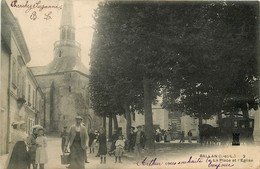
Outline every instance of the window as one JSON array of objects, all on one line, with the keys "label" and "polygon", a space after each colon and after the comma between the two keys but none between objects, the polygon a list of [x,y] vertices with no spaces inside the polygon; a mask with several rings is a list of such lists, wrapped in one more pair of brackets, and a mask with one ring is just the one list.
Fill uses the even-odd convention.
[{"label": "window", "polygon": [[253,121],[250,121],[249,124],[249,128],[253,128]]},{"label": "window", "polygon": [[71,86],[69,86],[69,92],[71,92]]},{"label": "window", "polygon": [[38,104],[38,109],[41,113],[42,109],[41,100],[40,98],[38,103],[39,105]]},{"label": "window", "polygon": [[17,82],[17,89],[18,97],[22,97],[22,88],[21,75],[21,70],[22,69],[18,68]]},{"label": "window", "polygon": [[135,113],[133,113],[133,121],[135,121]]},{"label": "window", "polygon": [[62,29],[62,35],[61,39],[65,39],[65,31],[66,30]]},{"label": "window", "polygon": [[32,105],[34,109],[35,107],[35,98],[36,100],[35,95],[35,90],[33,90],[33,96]]},{"label": "window", "polygon": [[31,99],[31,86],[32,85],[28,84],[28,104],[30,107],[31,103],[30,101],[31,101],[30,97]]},{"label": "window", "polygon": [[234,127],[237,128],[238,126],[238,125],[237,121],[234,121]]},{"label": "window", "polygon": [[68,29],[67,35],[67,39],[71,39],[71,29]]},{"label": "window", "polygon": [[75,34],[73,30],[72,32],[72,40],[76,39],[75,38]]},{"label": "window", "polygon": [[26,86],[25,82],[25,78],[23,74],[22,76],[22,98],[25,98],[25,84]]},{"label": "window", "polygon": [[17,82],[17,68],[16,61],[17,60],[13,59],[12,66],[12,83],[14,88],[16,88]]},{"label": "window", "polygon": [[30,133],[30,119],[28,119],[27,122],[27,133]]}]

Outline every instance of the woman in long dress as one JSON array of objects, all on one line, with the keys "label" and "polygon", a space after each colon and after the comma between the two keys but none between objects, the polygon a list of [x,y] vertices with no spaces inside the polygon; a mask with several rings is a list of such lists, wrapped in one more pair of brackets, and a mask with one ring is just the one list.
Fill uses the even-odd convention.
[{"label": "woman in long dress", "polygon": [[44,130],[45,129],[41,128],[39,129],[38,130],[38,134],[36,140],[36,147],[37,145],[36,151],[35,164],[39,164],[40,168],[40,169],[44,169],[44,164],[46,164],[48,162],[47,157],[46,146],[47,148],[47,140],[45,136],[44,135]]},{"label": "woman in long dress", "polygon": [[[8,158],[6,162],[6,167],[4,168],[11,169],[27,169],[27,153],[25,141],[27,136],[25,132],[25,129],[24,122],[18,123],[14,122],[12,125],[13,127],[13,131],[11,134],[11,145],[10,152]],[[18,125],[19,127],[21,129],[18,129]]]},{"label": "woman in long dress", "polygon": [[32,134],[27,138],[28,154],[28,169],[30,169],[30,166],[33,165],[33,169],[37,169],[37,165],[35,163],[36,147],[37,130],[37,129],[36,127],[32,129]]},{"label": "woman in long dress", "polygon": [[106,162],[107,147],[106,136],[104,132],[104,130],[102,127],[100,130],[100,134],[97,139],[97,141],[99,144],[99,150],[98,152],[101,158],[101,162],[99,163],[103,164],[101,163],[105,164]]},{"label": "woman in long dress", "polygon": [[88,136],[87,130],[85,126],[81,125],[83,119],[79,116],[78,116],[74,119],[76,120],[76,124],[71,126],[69,130],[68,136],[66,140],[65,147],[65,151],[67,150],[67,146],[69,145],[70,151],[70,164],[69,168],[72,169],[85,169],[85,161],[87,144]]}]

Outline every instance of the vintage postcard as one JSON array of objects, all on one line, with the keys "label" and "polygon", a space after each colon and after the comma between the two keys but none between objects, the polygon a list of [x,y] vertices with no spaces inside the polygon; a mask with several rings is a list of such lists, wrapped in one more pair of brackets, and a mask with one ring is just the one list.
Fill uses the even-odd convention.
[{"label": "vintage postcard", "polygon": [[0,169],[95,169],[138,169],[147,168],[162,169],[166,168],[231,169],[260,169],[260,102],[259,98],[260,80],[260,6],[258,1],[187,1],[173,0],[167,1],[115,0],[1,0],[1,60]]}]

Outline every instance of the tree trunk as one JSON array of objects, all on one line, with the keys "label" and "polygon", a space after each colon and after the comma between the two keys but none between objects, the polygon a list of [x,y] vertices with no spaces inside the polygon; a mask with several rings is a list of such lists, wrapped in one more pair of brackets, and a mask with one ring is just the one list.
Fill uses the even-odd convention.
[{"label": "tree trunk", "polygon": [[[242,109],[243,117],[244,119],[248,120],[249,118],[249,114],[247,108],[246,109]],[[245,128],[249,128],[249,123],[245,123]]]},{"label": "tree trunk", "polygon": [[203,142],[202,135],[202,116],[200,116],[199,119],[199,141],[202,145]]},{"label": "tree trunk", "polygon": [[104,116],[103,119],[103,127],[105,134],[106,132],[106,116]]},{"label": "tree trunk", "polygon": [[219,126],[220,127],[221,127],[222,121],[222,112],[218,112],[218,118],[217,122]]},{"label": "tree trunk", "polygon": [[126,135],[128,140],[129,138],[127,137],[129,137],[131,126],[132,125],[131,122],[131,118],[130,109],[128,104],[125,104],[124,107],[125,111],[126,123]]},{"label": "tree trunk", "polygon": [[150,154],[154,153],[155,148],[154,139],[153,120],[152,113],[152,98],[151,100],[152,91],[151,82],[148,78],[147,80],[144,76],[143,82],[144,94],[144,107],[145,125],[145,129],[146,141],[145,146],[148,151],[149,155]]},{"label": "tree trunk", "polygon": [[249,118],[249,114],[247,109],[243,110],[242,109],[243,117],[244,119],[248,119]]},{"label": "tree trunk", "polygon": [[110,142],[112,138],[112,115],[110,115],[109,118],[109,134],[108,132],[109,135],[108,136]]},{"label": "tree trunk", "polygon": [[113,114],[112,119],[113,117],[114,125],[114,130],[116,130],[117,132],[118,128],[118,123],[117,119],[116,114]]}]

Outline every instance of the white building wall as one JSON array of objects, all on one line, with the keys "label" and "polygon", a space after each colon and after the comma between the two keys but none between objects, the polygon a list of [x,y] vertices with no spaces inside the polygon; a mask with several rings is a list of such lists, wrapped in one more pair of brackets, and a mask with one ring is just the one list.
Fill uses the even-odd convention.
[{"label": "white building wall", "polygon": [[199,133],[198,128],[198,119],[196,119],[187,115],[183,115],[181,118],[181,131],[184,131],[186,137],[189,130],[193,131],[192,132],[193,137],[194,136],[198,136]]},{"label": "white building wall", "polygon": [[258,109],[257,111],[253,110],[252,109],[249,113],[250,118],[253,118],[254,120],[254,131],[253,133],[254,141],[259,143],[260,141],[260,110]]},{"label": "white building wall", "polygon": [[[153,113],[153,123],[154,125],[158,125],[163,129],[168,129],[168,111],[164,109],[160,108],[154,108],[152,109]],[[139,115],[136,111],[135,116],[135,121],[133,120],[133,116],[131,115],[132,122],[132,126],[135,127],[137,127],[139,125],[143,125],[145,124],[144,115],[140,114]],[[122,133],[125,137],[126,133],[126,120],[123,115],[121,116],[117,116],[118,123],[118,127],[121,127],[122,129]],[[108,123],[108,118],[107,121]]]}]

